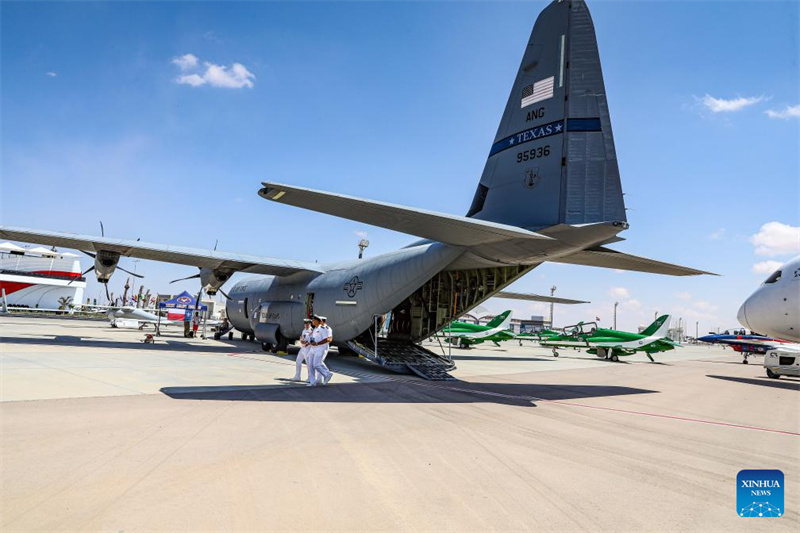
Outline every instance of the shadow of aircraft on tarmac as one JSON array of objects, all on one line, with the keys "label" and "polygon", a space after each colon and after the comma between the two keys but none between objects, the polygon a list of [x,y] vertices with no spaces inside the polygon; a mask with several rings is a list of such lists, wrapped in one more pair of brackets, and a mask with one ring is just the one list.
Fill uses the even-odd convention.
[{"label": "shadow of aircraft on tarmac", "polygon": [[160,390],[166,395],[177,400],[276,402],[365,403],[397,403],[420,404],[453,403],[494,403],[508,405],[533,407],[536,401],[547,400],[562,400],[655,393],[659,391],[617,386],[595,385],[564,385],[450,382],[430,382],[408,377],[390,381],[335,384],[315,387],[278,385],[252,386],[166,387]]},{"label": "shadow of aircraft on tarmac", "polygon": [[208,339],[207,344],[202,344],[184,341],[181,336],[169,337],[164,336],[156,337],[155,344],[146,344],[140,341],[125,341],[103,340],[109,337],[96,337],[64,335],[30,337],[16,337],[6,336],[0,337],[0,343],[7,344],[32,345],[59,345],[90,348],[125,349],[155,351],[176,351],[220,353],[261,351],[260,345],[245,341],[219,341]]},{"label": "shadow of aircraft on tarmac", "polygon": [[800,391],[800,382],[796,381],[785,381],[776,379],[764,378],[747,378],[727,376],[711,375],[707,375],[707,377],[722,380],[763,386],[782,389]]}]

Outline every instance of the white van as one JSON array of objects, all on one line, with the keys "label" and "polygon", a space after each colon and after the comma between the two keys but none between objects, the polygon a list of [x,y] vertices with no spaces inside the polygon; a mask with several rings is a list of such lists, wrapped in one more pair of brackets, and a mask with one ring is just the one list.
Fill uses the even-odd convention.
[{"label": "white van", "polygon": [[764,357],[764,366],[768,377],[776,379],[783,375],[790,376],[800,377],[800,348],[780,347],[767,351]]}]

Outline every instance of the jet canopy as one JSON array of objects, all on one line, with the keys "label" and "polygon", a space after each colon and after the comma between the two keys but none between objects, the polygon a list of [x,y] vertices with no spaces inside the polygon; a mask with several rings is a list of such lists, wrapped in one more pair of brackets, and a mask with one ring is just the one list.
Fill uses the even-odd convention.
[{"label": "jet canopy", "polygon": [[597,323],[595,322],[580,322],[579,324],[564,327],[563,330],[564,334],[568,336],[590,336],[595,334],[598,328]]}]

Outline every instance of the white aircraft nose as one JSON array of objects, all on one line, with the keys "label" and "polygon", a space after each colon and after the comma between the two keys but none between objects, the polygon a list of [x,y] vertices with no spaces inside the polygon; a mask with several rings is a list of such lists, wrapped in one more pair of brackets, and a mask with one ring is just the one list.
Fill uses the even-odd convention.
[{"label": "white aircraft nose", "polygon": [[752,330],[747,321],[746,314],[746,307],[748,301],[746,300],[739,309],[737,313],[737,319],[740,324],[745,327]]}]

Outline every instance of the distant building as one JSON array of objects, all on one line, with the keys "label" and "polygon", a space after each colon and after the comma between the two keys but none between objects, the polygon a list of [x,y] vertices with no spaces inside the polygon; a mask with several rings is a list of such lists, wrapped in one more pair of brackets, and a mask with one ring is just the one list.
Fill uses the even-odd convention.
[{"label": "distant building", "polygon": [[40,247],[36,248],[24,248],[8,243],[1,243],[0,248],[0,299],[4,293],[9,307],[71,311],[69,305],[80,306],[83,300],[86,284],[77,255],[72,253],[64,253]]},{"label": "distant building", "polygon": [[532,333],[552,328],[551,327],[550,321],[539,315],[534,315],[528,320],[511,318],[512,331],[516,334],[523,333]]}]

